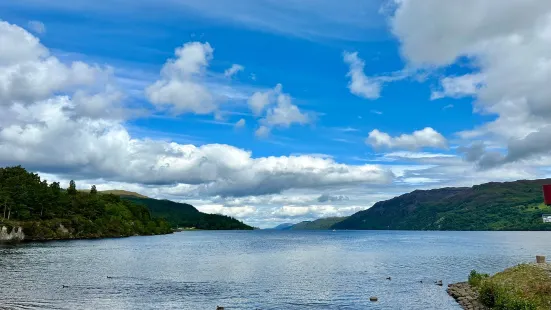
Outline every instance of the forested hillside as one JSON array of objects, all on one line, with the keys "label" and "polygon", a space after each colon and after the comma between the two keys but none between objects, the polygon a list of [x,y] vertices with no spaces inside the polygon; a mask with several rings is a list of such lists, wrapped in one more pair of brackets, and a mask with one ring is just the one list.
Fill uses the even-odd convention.
[{"label": "forested hillside", "polygon": [[165,220],[153,218],[146,207],[124,200],[117,196],[108,194],[98,194],[94,185],[89,192],[81,192],[76,190],[76,184],[72,181],[67,189],[63,189],[58,182],[49,183],[36,174],[27,172],[23,167],[16,167],[0,168],[0,226],[21,226],[25,235],[25,239],[37,240],[52,239],[88,238],[114,237],[140,235],[164,234],[172,232],[170,226]]},{"label": "forested hillside", "polygon": [[231,217],[215,214],[208,214],[200,212],[196,208],[189,204],[183,203],[179,203],[167,200],[161,200],[145,198],[131,197],[124,197],[124,199],[134,203],[146,206],[150,210],[154,216],[166,219],[173,227],[190,228],[209,230],[251,230],[254,228]]},{"label": "forested hillside", "polygon": [[290,226],[290,230],[325,230],[329,229],[334,225],[346,219],[346,217],[329,217],[327,218],[323,218],[312,221],[304,221],[296,224],[291,227]]},{"label": "forested hillside", "polygon": [[551,184],[551,179],[546,180],[521,181],[502,183],[489,183],[467,188],[446,188],[431,190],[418,190],[389,200],[376,203],[372,208],[356,213],[345,220],[334,225],[334,229],[385,229],[408,230],[551,230],[551,224],[545,224],[542,220],[542,214],[551,213],[551,208],[543,204],[542,184]]}]

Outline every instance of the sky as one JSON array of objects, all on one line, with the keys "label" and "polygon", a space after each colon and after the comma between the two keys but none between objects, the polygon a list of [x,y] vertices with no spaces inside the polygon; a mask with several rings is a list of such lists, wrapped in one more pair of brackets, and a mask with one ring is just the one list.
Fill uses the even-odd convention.
[{"label": "sky", "polygon": [[60,1],[22,0],[0,2],[0,166],[20,165],[50,181],[68,182],[73,178],[79,188],[120,189],[135,191],[151,197],[191,203],[203,212],[226,214],[260,228],[330,216],[346,216],[370,207],[376,202],[415,190],[454,186],[470,186],[486,182],[550,177],[551,173],[551,2],[547,0],[339,0],[236,0],[229,2],[214,0],[164,0]]}]

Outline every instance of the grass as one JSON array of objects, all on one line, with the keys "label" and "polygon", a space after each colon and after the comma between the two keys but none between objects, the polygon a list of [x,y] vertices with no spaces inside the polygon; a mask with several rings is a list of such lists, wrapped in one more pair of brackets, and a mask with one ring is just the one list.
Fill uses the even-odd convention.
[{"label": "grass", "polygon": [[481,302],[492,309],[507,310],[530,310],[551,309],[551,283],[550,270],[534,264],[522,264],[517,266],[507,269],[490,277],[486,277],[473,271],[468,282],[479,290]]}]

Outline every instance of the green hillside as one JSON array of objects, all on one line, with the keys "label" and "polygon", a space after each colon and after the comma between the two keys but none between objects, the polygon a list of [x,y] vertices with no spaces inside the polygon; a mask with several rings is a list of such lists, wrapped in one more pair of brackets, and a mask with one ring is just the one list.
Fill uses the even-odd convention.
[{"label": "green hillside", "polygon": [[294,225],[289,229],[291,230],[328,230],[334,225],[346,219],[348,217],[329,217],[327,218],[323,218],[312,221],[304,221]]},{"label": "green hillside", "polygon": [[145,198],[149,198],[149,197],[142,195],[138,193],[129,191],[121,190],[105,190],[103,191],[99,191],[99,193],[104,194],[111,194],[116,195],[122,197],[130,197]]},{"label": "green hillside", "polygon": [[16,167],[0,168],[0,227],[5,226],[9,231],[14,227],[22,227],[26,240],[37,240],[89,238],[116,237],[138,235],[148,235],[170,233],[171,229],[169,224],[165,220],[153,218],[148,209],[114,195],[101,195],[95,190],[95,186],[87,192],[77,191],[75,182],[71,181],[68,189],[62,189],[59,183],[55,182],[49,184],[46,180],[42,180],[37,174],[27,172],[23,167]]},{"label": "green hillside", "polygon": [[252,230],[253,228],[231,217],[222,215],[202,213],[190,204],[173,202],[168,200],[160,200],[147,198],[129,197],[123,197],[123,199],[130,201],[134,203],[146,206],[154,216],[166,219],[173,227],[191,228],[209,230]]},{"label": "green hillside", "polygon": [[502,183],[493,182],[468,188],[445,188],[425,191],[419,190],[388,200],[376,203],[372,208],[356,213],[343,221],[333,225],[333,229],[370,229],[377,230],[384,229],[407,230],[551,230],[551,224],[543,224],[541,215],[545,213],[551,213],[551,208],[543,205],[542,184],[551,184],[551,179],[546,180],[521,181]]}]

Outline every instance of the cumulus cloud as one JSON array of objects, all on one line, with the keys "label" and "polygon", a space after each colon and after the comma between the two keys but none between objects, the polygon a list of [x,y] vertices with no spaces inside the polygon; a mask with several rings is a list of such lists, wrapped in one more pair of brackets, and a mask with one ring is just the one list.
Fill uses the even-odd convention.
[{"label": "cumulus cloud", "polygon": [[381,82],[376,79],[367,77],[364,72],[365,63],[362,59],[358,57],[358,52],[351,53],[346,51],[343,55],[344,62],[349,65],[349,70],[347,75],[350,79],[348,86],[349,89],[352,94],[368,99],[376,99],[380,97],[381,89]]},{"label": "cumulus cloud", "polygon": [[300,111],[300,109],[295,105],[291,104],[291,97],[287,94],[280,93],[277,97],[277,104],[268,110],[266,116],[262,122],[267,125],[271,127],[282,127],[286,128],[293,124],[299,124],[303,125],[308,123],[310,119],[308,115]]},{"label": "cumulus cloud", "polygon": [[298,124],[302,125],[310,123],[312,120],[312,116],[301,111],[296,105],[292,104],[292,99],[289,94],[283,93],[281,84],[277,84],[274,88],[263,92],[256,92],[249,98],[248,103],[252,111],[256,116],[260,116],[265,112],[264,118],[260,119],[261,125],[255,134],[259,137],[263,137],[267,136],[272,127],[287,128],[294,124]]},{"label": "cumulus cloud", "polygon": [[237,64],[233,64],[231,67],[225,70],[224,75],[225,77],[230,78],[239,72],[244,70],[244,66]]},{"label": "cumulus cloud", "polygon": [[218,107],[214,97],[209,90],[200,80],[213,56],[213,49],[209,43],[191,42],[183,45],[175,50],[176,59],[171,59],[166,62],[161,71],[161,79],[149,86],[146,90],[146,94],[149,100],[154,104],[160,106],[167,106],[176,114],[192,113],[201,114],[209,114],[215,112]]},{"label": "cumulus cloud", "polygon": [[251,153],[228,145],[208,144],[199,147],[161,141],[134,139],[121,124],[115,121],[83,119],[72,120],[65,112],[65,108],[73,104],[68,97],[57,97],[37,104],[31,107],[13,106],[21,115],[25,115],[30,123],[9,125],[0,129],[0,161],[4,163],[19,163],[31,168],[49,172],[63,166],[63,170],[82,177],[100,175],[106,179],[147,184],[180,184],[181,193],[208,195],[238,196],[242,195],[278,193],[291,188],[311,188],[341,184],[382,183],[392,181],[391,173],[373,165],[352,166],[338,163],[333,160],[307,156],[253,158]]},{"label": "cumulus cloud", "polygon": [[254,115],[258,116],[262,114],[266,107],[271,104],[272,100],[271,101],[271,96],[273,96],[273,92],[279,91],[277,90],[281,88],[280,84],[279,83],[278,85],[274,91],[260,92],[256,92],[248,99],[248,103],[251,110],[254,114]]},{"label": "cumulus cloud", "polygon": [[91,87],[98,81],[103,81],[110,74],[109,70],[90,65],[77,61],[70,64],[61,63],[56,57],[50,56],[48,49],[42,45],[38,39],[24,29],[0,20],[0,105],[10,105],[15,102],[29,104],[37,100],[42,100],[48,98],[57,92],[69,92],[78,87],[87,86]]},{"label": "cumulus cloud", "polygon": [[483,75],[479,74],[465,74],[465,75],[453,77],[446,77],[440,80],[440,82],[442,89],[443,90],[433,91],[431,95],[431,100],[435,100],[447,97],[456,98],[460,98],[466,96],[472,96],[476,94],[483,85],[484,81]]},{"label": "cumulus cloud", "polygon": [[411,134],[403,134],[399,136],[393,137],[386,133],[380,131],[376,129],[370,132],[368,138],[366,139],[366,143],[377,149],[383,148],[396,149],[405,149],[414,150],[426,147],[440,148],[447,149],[447,141],[440,133],[429,127],[416,131]]},{"label": "cumulus cloud", "polygon": [[539,138],[545,136],[551,123],[551,87],[551,55],[548,48],[551,44],[551,2],[545,0],[477,1],[430,0],[421,2],[409,1],[397,1],[397,7],[391,22],[394,34],[400,39],[402,54],[411,65],[418,66],[444,67],[454,64],[458,59],[469,60],[476,73],[459,77],[453,77],[442,81],[443,90],[432,97],[474,95],[475,112],[496,115],[496,119],[470,131],[461,133],[463,137],[481,137],[499,142],[508,149],[501,155],[494,152],[480,156],[479,166],[485,166],[489,163],[504,164],[550,154],[551,147]]}]

